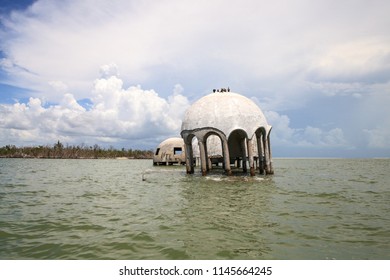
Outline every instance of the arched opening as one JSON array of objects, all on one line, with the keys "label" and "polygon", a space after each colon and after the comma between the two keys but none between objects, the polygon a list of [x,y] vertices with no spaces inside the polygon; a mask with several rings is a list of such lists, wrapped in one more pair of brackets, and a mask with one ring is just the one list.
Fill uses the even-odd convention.
[{"label": "arched opening", "polygon": [[257,142],[258,156],[257,160],[258,164],[257,163],[258,169],[260,174],[273,174],[272,157],[270,141],[270,134],[272,127],[270,126],[269,125],[268,129],[262,127],[256,130],[256,134],[255,132]]},{"label": "arched opening", "polygon": [[212,169],[214,167],[212,166],[219,167],[221,163],[223,168],[224,167],[224,163],[223,150],[222,140],[219,135],[213,132],[212,132],[205,134],[205,141],[206,145],[205,146],[206,151],[207,169],[208,171]]},{"label": "arched opening", "polygon": [[243,172],[247,172],[247,162],[248,158],[247,147],[247,141],[248,137],[246,132],[241,129],[237,129],[233,131],[229,135],[228,139],[228,143],[230,158],[230,162],[233,163],[236,168],[242,168]]},{"label": "arched opening", "polygon": [[260,174],[273,174],[272,157],[270,147],[269,135],[272,127],[268,126],[267,128],[263,127],[259,127],[249,138],[247,132],[242,129],[235,129],[230,133],[227,139],[225,134],[217,129],[209,127],[190,131],[183,131],[182,135],[185,145],[187,173],[194,173],[194,167],[199,165],[203,176],[212,169],[221,165],[228,175],[231,175],[231,163],[237,169],[241,169],[245,174],[249,169],[251,177],[255,175],[255,171],[258,170]]},{"label": "arched opening", "polygon": [[202,175],[206,175],[208,171],[212,168],[213,163],[219,165],[222,161],[222,166],[228,175],[231,175],[229,151],[226,137],[224,133],[214,128],[207,127],[205,128],[188,131],[182,131],[181,134],[185,143],[187,156],[186,157],[187,173],[193,173],[194,169],[194,165],[193,162],[196,162],[201,168]]}]

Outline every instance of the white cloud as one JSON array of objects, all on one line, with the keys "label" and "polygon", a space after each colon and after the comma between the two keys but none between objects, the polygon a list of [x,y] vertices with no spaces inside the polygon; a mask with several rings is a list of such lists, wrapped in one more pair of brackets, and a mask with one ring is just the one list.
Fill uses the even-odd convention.
[{"label": "white cloud", "polygon": [[272,143],[275,144],[290,144],[293,140],[294,142],[295,135],[297,132],[297,130],[290,127],[290,120],[288,116],[286,115],[280,115],[279,113],[272,111],[264,111],[265,115],[267,119],[267,122],[272,125]]},{"label": "white cloud", "polygon": [[365,129],[364,132],[364,136],[368,142],[368,147],[373,148],[387,148],[389,147],[390,139],[390,133],[388,129],[388,128],[379,127],[377,128],[369,129]]},{"label": "white cloud", "polygon": [[100,69],[100,74],[102,78],[108,78],[112,76],[119,76],[118,68],[116,64],[112,63],[110,64],[106,64],[101,66]]},{"label": "white cloud", "polygon": [[334,128],[329,130],[325,130],[315,127],[307,126],[304,130],[302,139],[303,139],[300,143],[302,146],[302,143],[315,146],[319,146],[340,147],[344,147],[348,146],[348,142],[345,140],[343,130],[339,128]]},{"label": "white cloud", "polygon": [[57,80],[55,81],[49,81],[49,85],[53,88],[53,90],[57,92],[64,93],[68,91],[68,87],[67,86],[64,82]]},{"label": "white cloud", "polygon": [[45,106],[40,98],[30,98],[28,103],[18,103],[11,105],[0,105],[0,128],[1,132],[0,143],[22,143],[27,139],[38,144],[45,138],[45,143],[59,139],[73,143],[80,142],[80,139],[86,139],[93,144],[104,139],[111,142],[128,141],[130,146],[132,141],[142,138],[157,138],[172,135],[178,135],[182,117],[190,102],[181,94],[182,88],[179,84],[175,86],[173,94],[166,99],[162,98],[153,90],[144,90],[139,86],[134,86],[124,89],[122,80],[115,76],[97,79],[92,92],[92,107],[88,110],[81,106],[71,93],[65,93],[58,105]]},{"label": "white cloud", "polygon": [[273,126],[271,138],[272,144],[276,146],[303,147],[315,147],[319,148],[324,147],[350,147],[350,143],[345,138],[343,130],[340,128],[333,128],[329,130],[317,127],[307,126],[304,128],[295,128],[291,127],[289,117],[286,115],[281,115],[273,111],[266,111],[265,114],[269,123]]},{"label": "white cloud", "polygon": [[359,41],[351,41],[344,43],[335,44],[328,47],[328,49],[314,60],[310,72],[310,79],[329,82],[342,83],[363,83],[367,84],[384,83],[390,81],[390,43],[389,38],[366,38]]}]

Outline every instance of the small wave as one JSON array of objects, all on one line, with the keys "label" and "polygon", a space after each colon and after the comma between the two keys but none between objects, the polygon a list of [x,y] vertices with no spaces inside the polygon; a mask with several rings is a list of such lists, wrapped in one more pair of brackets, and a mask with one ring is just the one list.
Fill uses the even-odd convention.
[{"label": "small wave", "polygon": [[209,180],[217,182],[225,181],[232,182],[243,182],[258,181],[262,181],[266,180],[262,177],[252,176],[254,177],[244,176],[205,176],[204,178],[207,180]]},{"label": "small wave", "polygon": [[184,251],[186,250],[179,250],[172,248],[164,248],[160,250],[160,254],[161,253],[166,257],[169,259],[177,259],[181,260],[186,259],[190,259],[190,256]]},{"label": "small wave", "polygon": [[218,182],[223,181],[223,178],[221,177],[212,177],[206,176],[205,178],[206,180],[210,180]]},{"label": "small wave", "polygon": [[145,232],[140,232],[142,233],[136,234],[133,238],[133,240],[138,241],[150,242],[154,242],[154,240],[150,235]]},{"label": "small wave", "polygon": [[0,230],[0,238],[5,238],[14,237],[14,234],[12,234],[6,231]]}]

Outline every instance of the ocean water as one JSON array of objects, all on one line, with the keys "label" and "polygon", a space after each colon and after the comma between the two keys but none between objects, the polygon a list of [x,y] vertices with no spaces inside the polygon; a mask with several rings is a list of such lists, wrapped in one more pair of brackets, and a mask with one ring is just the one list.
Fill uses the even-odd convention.
[{"label": "ocean water", "polygon": [[278,259],[390,259],[390,159],[274,159],[275,176],[249,175],[226,176],[219,170],[215,170],[205,177],[201,177],[198,169],[194,175],[187,175],[183,166],[154,166],[150,160],[68,160],[34,159],[0,159],[0,259]]}]

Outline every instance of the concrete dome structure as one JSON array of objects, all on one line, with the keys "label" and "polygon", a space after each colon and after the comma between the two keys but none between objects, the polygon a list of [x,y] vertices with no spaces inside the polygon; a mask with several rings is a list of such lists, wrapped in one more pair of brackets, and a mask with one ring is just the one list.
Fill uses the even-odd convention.
[{"label": "concrete dome structure", "polygon": [[153,157],[153,165],[166,165],[181,164],[185,164],[185,148],[183,138],[174,137],[173,138],[169,138],[160,143],[157,147],[155,153]]},{"label": "concrete dome structure", "polygon": [[265,117],[260,108],[251,100],[239,94],[222,90],[210,94],[203,97],[194,103],[186,112],[182,124],[181,130],[181,135],[184,141],[186,150],[186,157],[187,173],[193,173],[193,151],[191,143],[194,137],[198,140],[202,173],[204,176],[211,167],[208,160],[207,138],[211,135],[215,135],[220,138],[225,170],[228,174],[231,174],[231,163],[237,161],[241,161],[243,170],[247,172],[247,160],[249,160],[250,171],[251,175],[255,175],[255,163],[261,173],[273,174],[269,136],[272,127],[267,122]]}]

